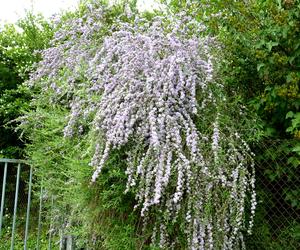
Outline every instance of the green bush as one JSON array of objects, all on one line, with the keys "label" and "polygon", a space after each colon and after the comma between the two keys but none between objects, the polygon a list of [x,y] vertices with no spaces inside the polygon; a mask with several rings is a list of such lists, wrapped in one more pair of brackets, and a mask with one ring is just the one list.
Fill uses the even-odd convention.
[{"label": "green bush", "polygon": [[[178,148],[170,161],[173,165],[169,184],[161,202],[150,207],[145,218],[141,218],[141,204],[135,209],[137,193],[141,190],[133,186],[125,195],[126,185],[128,181],[128,166],[132,163],[136,164],[152,145],[149,141],[149,137],[138,139],[135,134],[125,143],[113,148],[102,166],[102,171],[96,182],[90,183],[93,170],[89,163],[93,157],[101,157],[101,153],[97,154],[97,144],[104,145],[107,138],[93,127],[97,122],[98,105],[105,94],[89,87],[99,84],[97,77],[91,79],[89,74],[94,68],[91,60],[94,54],[105,52],[99,60],[106,57],[106,42],[124,34],[131,34],[137,40],[149,36],[143,23],[159,30],[153,40],[161,38],[168,45],[156,55],[159,62],[173,52],[170,48],[167,33],[176,43],[177,36],[185,41],[190,38],[191,44],[201,40],[193,40],[193,29],[201,29],[201,25],[194,24],[187,18],[183,21],[189,23],[191,30],[185,28],[179,19],[180,30],[176,33],[171,34],[173,26],[169,24],[170,20],[158,12],[155,21],[150,14],[132,16],[125,11],[124,6],[118,5],[108,8],[104,6],[90,10],[88,5],[83,5],[79,10],[61,23],[62,29],[58,32],[51,48],[44,51],[44,60],[30,83],[33,83],[34,98],[31,103],[31,110],[25,114],[21,127],[28,137],[27,154],[36,171],[39,180],[50,194],[55,196],[55,203],[58,213],[55,223],[59,229],[63,224],[65,232],[76,236],[79,247],[88,246],[93,249],[155,249],[160,243],[166,248],[185,249],[192,244],[200,245],[200,240],[193,244],[190,239],[203,236],[199,232],[203,220],[206,246],[210,244],[208,239],[214,242],[216,248],[232,244],[232,248],[237,248],[241,243],[231,229],[220,231],[213,224],[235,229],[237,234],[241,236],[243,230],[250,227],[249,222],[244,220],[244,205],[251,203],[250,210],[254,211],[256,205],[254,191],[248,201],[245,194],[253,188],[253,174],[247,164],[252,161],[247,141],[254,141],[260,128],[253,124],[253,118],[241,104],[240,100],[224,94],[222,79],[211,75],[211,63],[208,50],[203,49],[203,59],[208,61],[205,70],[194,72],[201,81],[209,87],[195,90],[196,111],[180,128]],[[197,140],[197,132],[202,135],[199,141],[205,165],[200,167],[188,141]],[[185,157],[191,161],[191,172],[198,176],[183,174],[183,182],[176,167]],[[88,33],[96,27],[87,25],[88,29],[81,23],[91,23],[90,17],[98,14],[102,16],[97,32]],[[154,149],[143,165],[151,165],[151,161],[158,165]],[[207,165],[213,177],[198,170]],[[182,107],[188,106],[186,113],[179,108],[184,116],[189,116],[190,108],[184,101]],[[237,177],[232,189],[225,182],[232,182],[234,173]],[[139,50],[142,42],[135,44],[129,42],[123,46],[136,46]],[[150,182],[152,190],[156,174],[153,170]],[[177,207],[174,193],[182,196]],[[175,203],[173,212],[167,205],[167,201]],[[176,64],[179,68],[191,73],[183,64]],[[187,211],[192,211],[189,216],[202,219],[188,220]],[[142,188],[146,180],[136,177]],[[188,87],[184,87],[186,98],[190,96]],[[225,181],[222,186],[219,178],[223,173]],[[184,186],[181,191],[177,192],[177,183]],[[113,62],[121,59],[116,56],[108,59]],[[108,73],[116,74],[116,70],[113,66]],[[117,108],[112,106],[107,108],[108,112]],[[133,155],[133,162],[127,161],[128,157]],[[194,236],[192,227],[188,226],[195,222]],[[74,136],[63,136],[66,131]],[[248,131],[246,139],[242,128]],[[239,198],[239,202],[233,201],[235,195]],[[154,103],[150,94],[149,105]],[[200,47],[195,49],[195,55],[199,53]],[[178,131],[170,132],[174,138]],[[188,194],[187,188],[191,188],[192,195]],[[143,121],[136,121],[136,128]],[[214,81],[209,82],[210,77],[216,77]],[[189,46],[185,51],[180,51],[184,54],[189,50]],[[192,137],[190,131],[197,131]],[[165,228],[158,223],[165,222]],[[226,233],[233,234],[228,239]],[[174,94],[176,102],[180,99]],[[145,78],[141,72],[141,81]],[[170,237],[163,243],[164,237]],[[114,32],[120,29],[120,34]],[[241,163],[236,169],[237,162]],[[237,118],[241,123],[236,123]],[[175,81],[180,78],[174,77]]]}]

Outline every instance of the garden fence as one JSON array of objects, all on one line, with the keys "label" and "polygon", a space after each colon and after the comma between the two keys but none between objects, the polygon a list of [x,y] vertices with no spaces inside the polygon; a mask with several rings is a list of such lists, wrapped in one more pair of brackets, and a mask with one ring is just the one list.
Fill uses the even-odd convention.
[{"label": "garden fence", "polygon": [[300,160],[300,145],[299,140],[268,140],[252,147],[256,155],[255,159],[257,200],[258,202],[253,233],[248,239],[247,249],[260,250],[296,250],[300,249],[300,170],[299,166]]},{"label": "garden fence", "polygon": [[[49,196],[43,188],[40,182],[35,186],[33,182],[34,178],[33,167],[28,165],[25,161],[13,159],[0,159],[0,181],[2,182],[0,210],[0,250],[19,250],[23,249],[25,250],[58,249],[62,250],[66,249],[73,250],[73,244],[72,237],[62,235],[62,230],[55,230],[53,224],[53,220],[55,216],[54,211],[54,202],[55,198],[53,195]],[[35,193],[35,197],[31,196]]]},{"label": "garden fence", "polygon": [[[294,141],[290,140],[282,141],[266,141],[252,147],[255,153],[256,181],[257,198],[258,202],[253,232],[252,235],[246,238],[246,243],[247,249],[256,250],[278,250],[282,249],[287,250],[296,250],[300,249],[300,198],[299,141]],[[2,181],[0,215],[0,250],[27,249],[74,249],[74,239],[70,236],[64,236],[62,228],[55,228],[52,223],[57,212],[53,209],[55,206],[55,197],[48,195],[39,183],[37,183],[32,166],[27,165],[24,161],[8,159],[0,159],[0,181]]]}]

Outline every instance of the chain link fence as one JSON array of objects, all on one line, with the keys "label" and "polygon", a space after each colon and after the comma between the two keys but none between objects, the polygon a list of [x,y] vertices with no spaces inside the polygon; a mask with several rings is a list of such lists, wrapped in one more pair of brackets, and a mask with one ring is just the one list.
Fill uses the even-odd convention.
[{"label": "chain link fence", "polygon": [[258,203],[253,234],[248,240],[247,249],[272,250],[296,250],[300,249],[300,170],[299,166],[300,162],[300,140],[268,140],[252,147],[256,155],[256,184]]}]

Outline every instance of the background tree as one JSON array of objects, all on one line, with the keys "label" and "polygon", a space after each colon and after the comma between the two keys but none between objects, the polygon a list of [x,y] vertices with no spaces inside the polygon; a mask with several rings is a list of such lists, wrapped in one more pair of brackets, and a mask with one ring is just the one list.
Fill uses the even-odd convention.
[{"label": "background tree", "polygon": [[39,50],[45,49],[48,45],[53,33],[51,24],[41,16],[27,13],[26,17],[20,20],[15,24],[6,24],[0,31],[0,139],[0,156],[10,158],[19,158],[23,156],[22,151],[24,147],[24,143],[19,139],[20,133],[15,131],[17,124],[15,120],[24,110],[28,109],[29,102],[31,98],[31,94],[27,87],[23,83],[28,79],[30,70],[32,70],[34,64],[40,60]]}]

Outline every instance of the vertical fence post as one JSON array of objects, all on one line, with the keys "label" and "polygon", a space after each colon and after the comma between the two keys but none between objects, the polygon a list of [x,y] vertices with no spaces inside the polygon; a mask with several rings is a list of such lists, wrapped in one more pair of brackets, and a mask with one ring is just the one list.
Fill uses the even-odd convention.
[{"label": "vertical fence post", "polygon": [[5,161],[4,171],[2,187],[1,205],[0,212],[0,238],[1,236],[2,226],[4,218],[3,215],[4,208],[5,196],[6,181],[7,173],[7,167],[8,163],[6,162]]},{"label": "vertical fence post", "polygon": [[40,250],[40,242],[41,226],[41,222],[42,212],[42,208],[43,192],[43,187],[41,182],[40,196],[39,207],[38,225],[38,229],[37,240],[36,249],[39,250]]},{"label": "vertical fence post", "polygon": [[74,250],[74,240],[73,236],[69,235],[68,234],[67,239],[66,250]]},{"label": "vertical fence post", "polygon": [[54,196],[52,194],[51,199],[51,210],[50,214],[51,214],[50,218],[50,222],[49,237],[48,246],[48,250],[51,250],[52,248],[52,242],[51,244],[52,236],[52,225],[53,227],[52,223],[53,211],[54,200]]},{"label": "vertical fence post", "polygon": [[70,235],[62,235],[61,238],[60,242],[60,246],[59,250],[74,250],[75,248],[75,243],[74,236]]},{"label": "vertical fence post", "polygon": [[17,169],[17,173],[16,186],[15,194],[14,209],[13,222],[12,229],[11,244],[11,248],[9,249],[13,250],[14,248],[14,244],[15,228],[17,212],[18,195],[19,189],[20,172],[21,165],[19,162]]},{"label": "vertical fence post", "polygon": [[30,171],[29,182],[28,195],[27,206],[26,223],[25,229],[24,246],[24,250],[27,250],[27,242],[28,236],[29,220],[30,211],[31,195],[32,183],[32,179],[33,169],[31,165],[30,167]]}]

